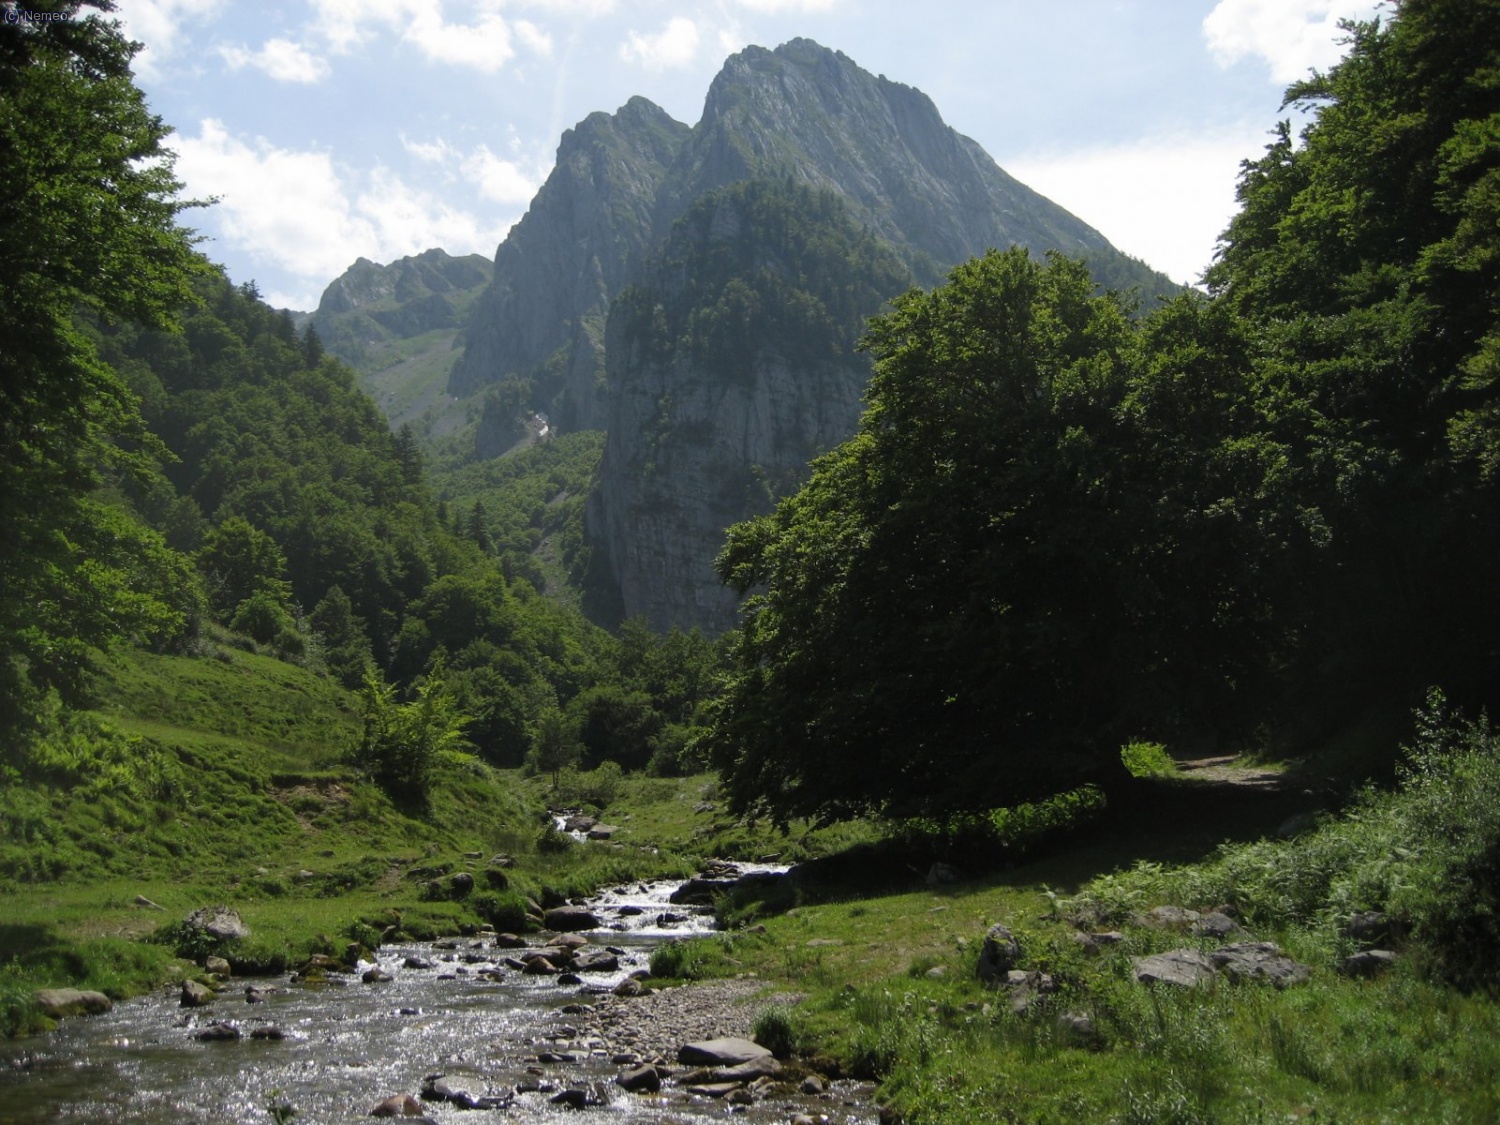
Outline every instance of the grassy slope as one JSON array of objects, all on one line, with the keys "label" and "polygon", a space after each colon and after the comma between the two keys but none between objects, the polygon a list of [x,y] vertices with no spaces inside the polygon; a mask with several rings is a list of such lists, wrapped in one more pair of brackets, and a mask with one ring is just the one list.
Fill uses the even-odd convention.
[{"label": "grassy slope", "polygon": [[[549,782],[462,759],[442,763],[429,810],[409,816],[347,764],[346,751],[359,734],[355,699],[326,678],[266,656],[225,646],[208,659],[123,652],[101,680],[94,717],[117,734],[91,737],[96,756],[54,784],[0,787],[0,1034],[43,1026],[28,1000],[34,988],[75,984],[125,996],[193,970],[163,945],[140,942],[198,907],[223,902],[237,908],[255,933],[232,954],[246,964],[277,967],[318,951],[337,951],[395,921],[414,935],[450,933],[533,899],[582,893],[609,882],[691,873],[700,858],[729,848],[797,852],[833,846],[822,835],[801,833],[795,845],[766,828],[748,832],[702,805],[713,779],[625,779],[606,794],[605,815],[622,826],[617,843],[540,848],[548,805],[570,797]],[[426,884],[458,870],[478,871],[498,851],[515,856],[510,892],[452,901],[431,899]],[[567,780],[573,788],[601,797],[584,774]],[[114,760],[98,754],[100,745],[120,751]],[[163,908],[137,905],[139,895]]]}]

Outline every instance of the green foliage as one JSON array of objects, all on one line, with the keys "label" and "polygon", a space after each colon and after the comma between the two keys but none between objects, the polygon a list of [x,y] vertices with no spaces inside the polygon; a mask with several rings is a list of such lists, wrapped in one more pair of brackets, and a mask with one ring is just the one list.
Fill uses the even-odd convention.
[{"label": "green foliage", "polygon": [[1119,917],[1155,895],[1183,903],[1232,903],[1250,924],[1261,926],[1301,925],[1319,931],[1330,948],[1340,944],[1340,926],[1356,913],[1377,909],[1390,915],[1396,932],[1409,934],[1415,954],[1435,976],[1465,988],[1500,989],[1495,967],[1500,956],[1500,887],[1495,876],[1500,848],[1500,737],[1483,723],[1451,717],[1437,693],[1419,717],[1419,736],[1406,755],[1395,791],[1366,789],[1341,816],[1327,818],[1299,837],[1225,846],[1213,862],[1177,871],[1146,864],[1128,873],[1098,880],[1084,897],[1102,917]]},{"label": "green foliage", "polygon": [[900,296],[865,338],[876,365],[859,434],[815,463],[812,480],[771,514],[731,528],[718,571],[747,600],[734,669],[710,742],[736,808],[788,815],[938,815],[1014,804],[1082,783],[1127,784],[1117,748],[1129,738],[1236,745],[1290,741],[1414,703],[1427,683],[1440,683],[1464,705],[1500,705],[1489,637],[1500,627],[1495,419],[1500,261],[1497,238],[1494,44],[1500,36],[1500,5],[1413,1],[1382,22],[1354,26],[1345,62],[1292,88],[1288,98],[1314,111],[1298,145],[1285,126],[1262,159],[1246,165],[1238,214],[1209,280],[1213,299],[1186,294],[1138,317],[1115,296],[1097,296],[1082,264],[998,252],[957,268],[941,288]]},{"label": "green foliage", "polygon": [[475,894],[470,903],[475,911],[499,932],[522,933],[530,926],[526,897],[513,889],[499,892],[483,892]]},{"label": "green foliage", "polygon": [[779,1059],[785,1059],[796,1053],[803,1041],[803,1035],[799,1025],[796,1009],[787,1004],[777,1004],[766,1008],[757,1014],[752,1024],[751,1038],[755,1042],[769,1050]]},{"label": "green foliage", "polygon": [[1121,759],[1127,771],[1134,777],[1141,778],[1174,776],[1177,772],[1176,764],[1161,743],[1138,740],[1130,740],[1121,750]]},{"label": "green foliage", "polygon": [[[0,318],[8,327],[0,357],[0,593],[0,727],[6,740],[23,735],[27,717],[50,688],[78,699],[93,650],[145,632],[171,631],[176,607],[146,575],[167,553],[163,544],[89,500],[89,491],[106,478],[147,480],[162,447],[143,426],[136,398],[73,322],[76,309],[132,318],[165,327],[190,293],[189,281],[204,265],[191,251],[192,235],[175,224],[178,213],[195,204],[179,199],[164,124],[150,113],[128,69],[135,50],[110,21],[71,4],[69,21],[6,23],[0,42],[0,179],[26,215],[8,224],[0,254]],[[168,583],[181,567],[169,561],[162,579]]]},{"label": "green foliage", "polygon": [[1439,683],[1468,704],[1497,704],[1487,639],[1500,617],[1493,559],[1500,556],[1500,524],[1496,523],[1497,341],[1500,337],[1500,231],[1494,220],[1500,171],[1495,44],[1500,37],[1500,7],[1489,0],[1466,4],[1413,0],[1381,20],[1351,26],[1348,55],[1337,67],[1292,86],[1286,98],[1313,113],[1296,142],[1285,125],[1260,159],[1247,164],[1240,186],[1241,209],[1226,233],[1223,253],[1207,278],[1220,301],[1258,325],[1267,354],[1261,391],[1272,421],[1291,441],[1300,504],[1326,527],[1314,582],[1304,570],[1282,574],[1277,598],[1297,615],[1305,649],[1293,682],[1337,667],[1337,690],[1414,704],[1427,684]]},{"label": "green foliage", "polygon": [[262,608],[252,611],[253,615],[282,612],[291,590],[285,579],[286,561],[275,540],[236,515],[206,534],[195,560],[206,581],[214,607],[226,617],[236,613],[244,602],[260,594]]},{"label": "green foliage", "polygon": [[396,703],[396,689],[371,672],[367,675],[362,696],[363,733],[351,759],[399,804],[416,808],[426,807],[430,795],[434,772],[441,758],[459,751],[470,745],[462,732],[470,720],[458,708],[438,669],[417,686],[414,699],[407,703]]}]

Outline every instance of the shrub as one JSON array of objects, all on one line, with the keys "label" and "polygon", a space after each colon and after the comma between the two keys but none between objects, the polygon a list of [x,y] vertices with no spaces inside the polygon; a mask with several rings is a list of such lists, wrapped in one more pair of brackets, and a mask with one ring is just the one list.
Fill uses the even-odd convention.
[{"label": "shrub", "polygon": [[1121,760],[1127,771],[1136,778],[1160,777],[1174,776],[1177,772],[1176,765],[1161,743],[1133,740],[1121,749]]},{"label": "shrub", "polygon": [[800,1044],[801,1037],[793,1009],[787,1004],[777,1004],[762,1010],[756,1017],[752,1026],[752,1040],[772,1052],[777,1058],[784,1059],[795,1053]]}]

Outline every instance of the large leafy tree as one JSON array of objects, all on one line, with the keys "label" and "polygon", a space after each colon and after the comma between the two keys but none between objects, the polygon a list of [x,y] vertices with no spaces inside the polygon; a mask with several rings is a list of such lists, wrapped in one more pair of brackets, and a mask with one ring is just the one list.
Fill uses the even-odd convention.
[{"label": "large leafy tree", "polygon": [[1300,573],[1277,593],[1286,609],[1306,622],[1301,679],[1326,695],[1398,694],[1414,704],[1427,683],[1441,682],[1468,699],[1496,702],[1495,630],[1500,624],[1500,262],[1500,4],[1492,0],[1402,0],[1389,20],[1349,26],[1350,46],[1343,63],[1292,87],[1286,98],[1314,111],[1297,145],[1286,126],[1261,159],[1247,164],[1240,188],[1241,210],[1230,226],[1209,282],[1219,299],[1253,324],[1267,352],[1259,392],[1262,409],[1294,450],[1302,505],[1326,525],[1317,582]]},{"label": "large leafy tree", "polygon": [[876,359],[868,409],[855,439],[817,461],[811,481],[771,515],[733,527],[718,566],[724,579],[751,597],[713,739],[736,804],[777,814],[938,813],[1010,804],[1084,781],[1118,778],[1120,740],[1142,730],[1205,725],[1181,700],[1195,693],[1220,703],[1243,678],[1233,642],[1257,635],[1262,612],[1243,579],[1263,552],[1258,528],[1275,510],[1244,510],[1279,461],[1274,443],[1258,440],[1254,414],[1242,406],[1248,349],[1232,325],[1198,299],[1184,297],[1138,328],[1115,295],[1098,296],[1083,264],[1056,257],[1044,266],[1019,249],[960,265],[944,287],[897,298],[892,312],[873,321],[866,344]]},{"label": "large leafy tree", "polygon": [[[149,110],[128,69],[135,49],[103,15],[111,6],[103,1],[85,6],[77,2],[28,4],[29,12],[62,17],[0,22],[0,181],[6,185],[9,212],[0,229],[0,318],[6,340],[0,350],[0,620],[0,697],[7,701],[5,720],[16,722],[34,690],[78,687],[91,649],[121,635],[170,629],[171,608],[141,585],[136,551],[95,552],[100,519],[87,497],[104,473],[148,475],[157,444],[142,425],[135,398],[73,324],[79,308],[164,326],[189,295],[189,279],[200,267],[190,233],[176,223],[184,206],[164,142],[169,130]],[[160,545],[151,533],[129,526],[146,550]]]}]

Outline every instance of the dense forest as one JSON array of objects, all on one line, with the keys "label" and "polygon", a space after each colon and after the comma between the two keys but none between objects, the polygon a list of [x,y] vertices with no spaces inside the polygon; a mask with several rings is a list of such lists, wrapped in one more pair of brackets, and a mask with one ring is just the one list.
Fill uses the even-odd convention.
[{"label": "dense forest", "polygon": [[[7,534],[0,550],[0,690],[7,778],[27,779],[71,721],[66,708],[85,705],[101,654],[120,644],[210,657],[224,636],[327,674],[364,694],[371,729],[427,698],[444,700],[424,729],[405,734],[427,758],[449,727],[485,762],[516,766],[535,750],[542,730],[563,731],[565,758],[640,764],[674,761],[691,731],[715,652],[700,638],[627,632],[617,640],[542,595],[517,529],[490,525],[479,502],[450,516],[424,480],[423,455],[408,428],[393,434],[348,367],[326,354],[317,334],[261,303],[252,282],[236,288],[194,250],[161,121],[150,115],[129,76],[131,47],[109,23],[92,15],[71,21],[6,25],[3,90],[11,106],[3,150],[7,181],[38,204],[5,237],[0,300],[11,334],[4,356],[3,511]],[[421,789],[421,768],[384,780]],[[365,747],[378,773],[395,750]]]}]

